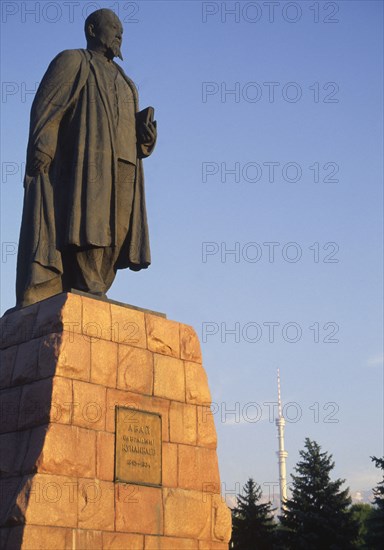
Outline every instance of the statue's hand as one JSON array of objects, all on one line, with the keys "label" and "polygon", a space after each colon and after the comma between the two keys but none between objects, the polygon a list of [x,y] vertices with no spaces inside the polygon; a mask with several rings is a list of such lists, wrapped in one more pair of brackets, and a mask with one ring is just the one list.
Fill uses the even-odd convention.
[{"label": "statue's hand", "polygon": [[158,122],[155,121],[142,124],[138,130],[140,144],[148,147],[152,147],[155,143],[157,138],[157,123]]},{"label": "statue's hand", "polygon": [[47,173],[51,162],[50,156],[36,149],[33,156],[29,167],[28,168],[28,173],[32,176],[36,176],[42,173]]}]

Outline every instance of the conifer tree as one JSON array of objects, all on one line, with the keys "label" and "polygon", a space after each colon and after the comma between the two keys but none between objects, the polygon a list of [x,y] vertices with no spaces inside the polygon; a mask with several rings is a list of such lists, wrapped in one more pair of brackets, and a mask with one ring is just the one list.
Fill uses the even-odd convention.
[{"label": "conifer tree", "polygon": [[358,524],[353,518],[350,508],[351,500],[348,489],[341,490],[344,480],[338,479],[331,482],[330,473],[334,466],[332,456],[325,452],[321,452],[321,447],[315,442],[306,437],[305,444],[305,449],[300,451],[301,461],[299,461],[295,468],[296,475],[292,475],[293,483],[291,489],[291,497],[286,501],[281,523],[285,531],[286,543],[286,548],[309,550],[346,550],[353,548],[358,532]]},{"label": "conifer tree", "polygon": [[381,469],[383,473],[383,478],[373,490],[374,496],[374,504],[371,516],[370,517],[367,522],[368,532],[366,537],[367,547],[373,550],[384,548],[384,457],[382,458],[371,457],[371,459],[375,464],[376,467]]},{"label": "conifer tree", "polygon": [[352,516],[357,522],[359,526],[358,535],[356,542],[356,547],[360,550],[372,550],[372,546],[367,545],[367,539],[369,535],[369,531],[372,517],[375,511],[373,507],[369,504],[360,502],[358,503],[352,504],[351,508]]},{"label": "conifer tree", "polygon": [[271,503],[260,503],[262,492],[260,485],[256,484],[252,478],[249,478],[243,489],[243,495],[239,494],[237,497],[237,505],[232,511],[233,526],[232,537],[232,544],[230,548],[236,550],[248,550],[252,549],[263,550],[271,550],[273,547],[273,535],[275,527],[273,515],[273,511]]}]

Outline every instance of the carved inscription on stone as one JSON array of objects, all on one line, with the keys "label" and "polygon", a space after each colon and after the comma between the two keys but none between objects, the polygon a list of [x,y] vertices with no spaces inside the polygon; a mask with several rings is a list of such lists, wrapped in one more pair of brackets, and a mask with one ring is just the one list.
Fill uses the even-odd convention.
[{"label": "carved inscription on stone", "polygon": [[161,416],[157,414],[123,407],[116,407],[116,427],[115,450],[115,481],[157,486],[161,485],[161,459],[162,455],[161,438]]}]

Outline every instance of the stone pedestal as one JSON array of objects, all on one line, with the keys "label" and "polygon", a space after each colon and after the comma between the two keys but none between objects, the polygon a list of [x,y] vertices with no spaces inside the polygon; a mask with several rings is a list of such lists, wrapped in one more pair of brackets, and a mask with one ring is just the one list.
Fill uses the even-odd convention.
[{"label": "stone pedestal", "polygon": [[[54,549],[227,550],[231,527],[230,512],[220,497],[220,482],[216,449],[216,433],[210,409],[210,395],[206,374],[202,366],[199,340],[191,327],[165,319],[162,315],[66,292],[5,316],[1,319],[0,416],[0,462],[1,490],[0,547],[7,549]],[[115,475],[115,453],[116,407],[125,407],[134,415],[136,410],[161,414],[161,483],[156,486],[118,482]]]}]

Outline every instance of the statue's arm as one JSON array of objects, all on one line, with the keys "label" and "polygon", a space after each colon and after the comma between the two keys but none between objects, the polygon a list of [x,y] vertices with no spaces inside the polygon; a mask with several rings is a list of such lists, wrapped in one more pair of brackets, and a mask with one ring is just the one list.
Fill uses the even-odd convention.
[{"label": "statue's arm", "polygon": [[[149,121],[149,124],[144,123],[136,126],[136,136],[137,152],[138,158],[145,158],[151,155],[155,147],[157,138],[157,125],[156,121]],[[118,69],[130,88],[133,95],[136,108],[138,113],[138,94],[137,89],[133,81],[129,78],[118,64],[115,64],[117,69]]]},{"label": "statue's arm", "polygon": [[85,55],[82,50],[66,50],[58,55],[50,64],[40,84],[33,103],[31,111],[30,136],[28,149],[27,170],[31,175],[40,171],[46,171],[56,152],[59,128],[61,120],[78,96],[86,81],[88,73],[88,65],[85,61]]},{"label": "statue's arm", "polygon": [[157,139],[157,125],[156,120],[143,125],[137,129],[137,144],[138,154],[139,158],[145,158],[151,155],[155,147]]}]

